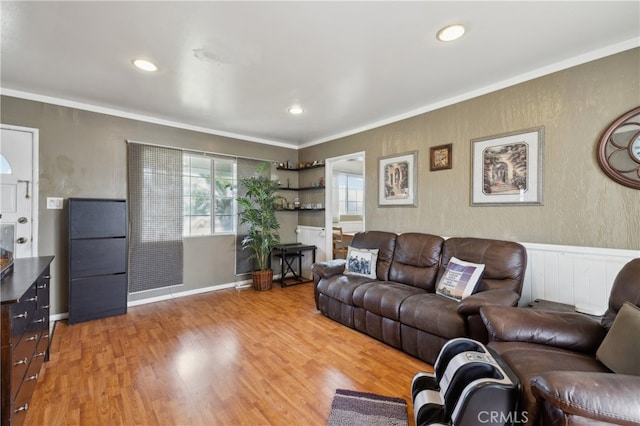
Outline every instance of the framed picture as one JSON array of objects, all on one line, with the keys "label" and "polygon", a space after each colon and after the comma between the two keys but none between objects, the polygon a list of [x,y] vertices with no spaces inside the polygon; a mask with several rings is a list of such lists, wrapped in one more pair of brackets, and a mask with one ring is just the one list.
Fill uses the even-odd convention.
[{"label": "framed picture", "polygon": [[379,158],[379,206],[417,206],[417,194],[416,190],[417,178],[417,151],[402,154],[383,157]]},{"label": "framed picture", "polygon": [[436,146],[430,148],[430,170],[433,171],[443,170],[452,168],[452,144],[448,144],[444,145]]},{"label": "framed picture", "polygon": [[472,152],[472,168],[471,206],[512,205],[542,205],[543,189],[543,161],[544,127],[535,128],[494,136],[471,140]]}]

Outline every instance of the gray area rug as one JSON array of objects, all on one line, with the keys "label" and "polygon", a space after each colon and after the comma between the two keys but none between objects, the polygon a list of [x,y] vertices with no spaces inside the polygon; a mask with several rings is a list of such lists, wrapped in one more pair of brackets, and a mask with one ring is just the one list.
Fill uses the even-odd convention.
[{"label": "gray area rug", "polygon": [[332,403],[331,409],[328,421],[328,426],[362,425],[370,426],[374,425],[389,426],[408,426],[407,409],[407,404],[404,399],[384,396],[374,394],[338,389]]}]

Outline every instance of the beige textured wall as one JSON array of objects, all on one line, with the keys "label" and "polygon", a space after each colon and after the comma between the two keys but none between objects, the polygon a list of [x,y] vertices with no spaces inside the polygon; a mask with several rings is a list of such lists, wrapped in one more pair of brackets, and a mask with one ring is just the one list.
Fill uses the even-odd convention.
[{"label": "beige textured wall", "polygon": [[[1,96],[1,123],[39,129],[40,178],[39,195],[39,255],[56,255],[52,268],[52,314],[67,312],[67,236],[66,211],[46,209],[46,197],[127,198],[127,170],[126,139],[168,146],[278,161],[285,159],[297,160],[298,152],[294,150],[179,129],[49,104]],[[237,281],[234,275],[235,253],[235,236],[187,237],[184,246],[184,285],[172,291],[185,291]],[[283,214],[281,218],[283,240],[294,241],[297,216]],[[129,301],[161,295],[167,291],[152,291],[129,296]]]},{"label": "beige textured wall", "polygon": [[[399,232],[416,231],[448,236],[475,236],[543,243],[629,249],[640,249],[640,191],[624,187],[612,181],[600,170],[596,157],[596,144],[607,126],[619,116],[640,104],[640,49],[633,49],[418,116],[358,134],[301,150],[300,161],[333,157],[359,151],[366,151],[366,228]],[[544,206],[529,206],[470,207],[471,139],[536,127],[545,126],[544,171]],[[419,159],[419,204],[418,208],[377,206],[378,157],[383,156],[417,150]],[[429,172],[429,146],[453,143],[453,169]]]}]

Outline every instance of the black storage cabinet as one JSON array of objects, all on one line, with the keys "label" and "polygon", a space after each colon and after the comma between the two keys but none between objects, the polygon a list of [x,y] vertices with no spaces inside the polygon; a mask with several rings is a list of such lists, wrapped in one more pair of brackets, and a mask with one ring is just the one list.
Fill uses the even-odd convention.
[{"label": "black storage cabinet", "polygon": [[127,313],[127,253],[128,249],[127,232],[127,210],[126,199],[104,199],[68,198],[68,228],[69,232],[68,251],[69,301],[69,320],[70,324]]}]

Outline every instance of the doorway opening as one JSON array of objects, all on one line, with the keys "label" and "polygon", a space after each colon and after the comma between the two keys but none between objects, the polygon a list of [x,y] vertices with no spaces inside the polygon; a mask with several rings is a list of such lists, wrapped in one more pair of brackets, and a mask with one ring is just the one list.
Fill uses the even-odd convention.
[{"label": "doorway opening", "polygon": [[365,151],[325,159],[326,188],[325,193],[325,249],[329,258],[332,251],[332,233],[333,227],[340,227],[347,238],[358,232],[365,231],[365,201],[364,197],[366,181],[365,172]]}]

